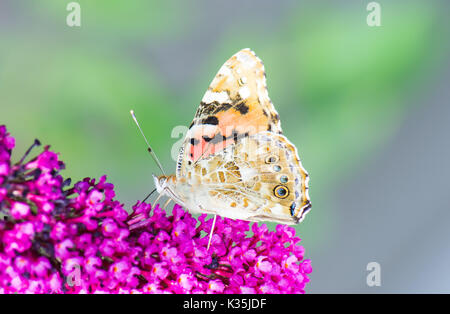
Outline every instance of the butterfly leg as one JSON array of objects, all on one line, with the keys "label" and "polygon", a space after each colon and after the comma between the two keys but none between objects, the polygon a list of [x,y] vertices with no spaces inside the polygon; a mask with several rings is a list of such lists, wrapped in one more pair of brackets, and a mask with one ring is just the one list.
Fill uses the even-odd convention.
[{"label": "butterfly leg", "polygon": [[172,200],[170,197],[163,206],[162,208],[164,211],[166,207]]},{"label": "butterfly leg", "polygon": [[163,196],[163,194],[159,194],[158,196],[153,203],[155,205],[155,207],[161,197]]},{"label": "butterfly leg", "polygon": [[212,237],[214,231],[217,215],[214,215],[213,221],[209,237],[207,248],[208,251],[211,243]]}]

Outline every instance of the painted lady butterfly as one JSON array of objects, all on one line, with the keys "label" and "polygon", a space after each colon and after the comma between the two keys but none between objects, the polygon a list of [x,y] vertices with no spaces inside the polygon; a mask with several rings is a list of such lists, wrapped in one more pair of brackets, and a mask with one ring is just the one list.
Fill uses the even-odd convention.
[{"label": "painted lady butterfly", "polygon": [[180,151],[175,175],[154,176],[156,188],[160,195],[165,195],[193,213],[208,213],[236,219],[255,221],[272,221],[285,224],[299,223],[311,207],[308,191],[308,174],[301,164],[296,148],[282,133],[279,116],[269,98],[267,89],[263,62],[249,49],[243,49],[234,55],[222,66],[210,85],[203,98],[187,133]]}]

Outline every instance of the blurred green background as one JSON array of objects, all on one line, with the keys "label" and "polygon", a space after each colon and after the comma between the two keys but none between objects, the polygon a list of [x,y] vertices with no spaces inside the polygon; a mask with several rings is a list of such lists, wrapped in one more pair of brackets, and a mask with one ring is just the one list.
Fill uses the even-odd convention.
[{"label": "blurred green background", "polygon": [[[298,148],[304,166],[311,175],[310,188],[313,210],[297,229],[314,267],[310,292],[365,292],[450,291],[450,285],[438,286],[434,283],[421,290],[395,276],[402,262],[383,250],[370,256],[361,253],[357,264],[351,256],[365,246],[364,252],[377,252],[378,246],[366,247],[373,235],[360,234],[371,219],[356,221],[357,214],[364,218],[377,213],[364,208],[370,200],[354,194],[353,188],[371,180],[386,165],[385,152],[395,150],[393,143],[411,114],[429,106],[429,100],[449,70],[449,1],[381,1],[381,27],[369,27],[366,22],[368,1],[271,1],[267,0],[229,1],[134,1],[78,0],[81,7],[81,27],[68,27],[66,23],[68,1],[53,0],[33,1],[0,0],[0,124],[6,124],[17,140],[16,159],[20,157],[36,137],[59,152],[67,167],[63,174],[75,180],[107,174],[108,180],[116,186],[117,198],[129,207],[153,189],[151,174],[160,172],[146,152],[145,145],[130,117],[129,110],[134,109],[151,144],[167,170],[175,171],[175,161],[171,159],[171,148],[180,139],[171,137],[172,129],[178,125],[189,125],[202,96],[220,66],[238,50],[249,47],[265,62],[270,97],[280,114],[284,132]],[[365,263],[381,258],[397,284],[370,289],[365,283]],[[382,240],[390,244],[397,231],[407,228],[399,222]],[[359,199],[352,206],[360,208],[354,213],[347,210],[346,199]],[[398,173],[399,185],[409,183]],[[344,266],[339,253],[349,257]],[[444,96],[433,101],[449,103]],[[399,190],[391,196],[398,199],[403,190]],[[410,208],[400,204],[397,213]],[[359,176],[370,168],[373,173]],[[390,220],[389,213],[379,221]],[[350,248],[348,238],[356,241]],[[408,200],[413,193],[402,195]],[[359,230],[351,230],[356,223]]]}]

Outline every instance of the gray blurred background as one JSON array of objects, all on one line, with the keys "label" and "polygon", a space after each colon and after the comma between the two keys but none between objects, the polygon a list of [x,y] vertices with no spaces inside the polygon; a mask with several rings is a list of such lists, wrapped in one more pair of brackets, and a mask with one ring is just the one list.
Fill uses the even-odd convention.
[{"label": "gray blurred background", "polygon": [[[19,158],[36,137],[60,153],[67,166],[64,175],[76,180],[105,174],[116,187],[117,196],[128,208],[154,187],[150,174],[158,172],[128,114],[130,108],[135,110],[147,135],[166,169],[176,169],[170,155],[172,146],[179,138],[170,137],[173,127],[190,123],[200,99],[220,66],[233,54],[242,48],[251,47],[265,63],[270,96],[280,114],[284,132],[298,147],[303,164],[310,174],[313,209],[297,230],[314,269],[306,291],[310,293],[393,293],[450,292],[450,198],[448,179],[450,175],[450,90],[449,28],[450,3],[446,1],[377,1],[381,6],[381,27],[369,27],[366,22],[368,1],[218,0],[162,1],[77,1],[81,7],[81,27],[68,27],[66,23],[68,1],[53,0],[33,1],[0,0],[0,120],[18,140],[14,158]],[[368,287],[366,265],[375,261],[381,265],[381,287]]]}]

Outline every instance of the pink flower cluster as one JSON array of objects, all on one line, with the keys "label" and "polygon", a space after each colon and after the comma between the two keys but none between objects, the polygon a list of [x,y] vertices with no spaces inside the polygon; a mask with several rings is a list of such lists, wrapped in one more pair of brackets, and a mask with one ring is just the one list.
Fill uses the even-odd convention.
[{"label": "pink flower cluster", "polygon": [[[269,231],[265,225],[252,224],[248,222],[217,217],[211,248],[207,249],[208,235],[213,221],[202,214],[197,220],[176,204],[170,217],[158,205],[153,208],[149,204],[137,202],[130,216],[115,198],[114,187],[102,176],[99,181],[87,178],[70,188],[70,180],[64,180],[58,172],[65,166],[47,146],[35,159],[25,162],[30,149],[19,162],[12,166],[10,158],[15,142],[4,126],[0,126],[0,217],[4,216],[0,221],[0,293],[304,293],[305,284],[309,281],[308,274],[312,271],[310,261],[303,259],[304,251],[293,228],[278,224],[276,231]],[[32,147],[40,145],[37,140]]]}]

